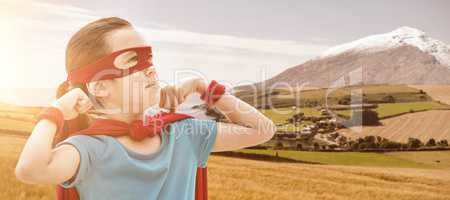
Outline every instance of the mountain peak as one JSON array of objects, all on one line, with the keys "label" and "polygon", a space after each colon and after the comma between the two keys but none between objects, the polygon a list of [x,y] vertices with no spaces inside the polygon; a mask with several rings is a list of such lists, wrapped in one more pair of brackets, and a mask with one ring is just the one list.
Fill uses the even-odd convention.
[{"label": "mountain peak", "polygon": [[425,32],[422,31],[418,29],[407,26],[403,26],[396,29],[389,34],[394,35],[406,35],[420,37],[425,36]]},{"label": "mountain peak", "polygon": [[377,52],[405,45],[413,46],[428,54],[432,55],[442,64],[450,67],[450,47],[444,43],[428,36],[422,31],[418,29],[406,26],[402,26],[390,32],[382,34],[373,35],[348,43],[333,47],[324,52],[319,58],[327,57],[349,52],[358,53],[366,53]]},{"label": "mountain peak", "polygon": [[426,85],[450,85],[450,49],[446,44],[428,36],[422,31],[408,26],[404,26],[383,34],[373,35],[348,43],[333,47],[327,51],[320,57],[308,61],[302,64],[289,68],[277,75],[263,82],[257,83],[252,86],[242,86],[237,88],[241,90],[250,90],[255,88],[270,88],[284,86],[301,87],[305,86],[312,87],[318,87],[333,88],[350,85],[365,84],[403,84]]}]

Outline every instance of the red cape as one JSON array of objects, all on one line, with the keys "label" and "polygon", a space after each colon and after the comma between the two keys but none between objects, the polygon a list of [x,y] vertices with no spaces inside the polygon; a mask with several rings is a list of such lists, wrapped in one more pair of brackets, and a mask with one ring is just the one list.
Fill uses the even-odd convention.
[{"label": "red cape", "polygon": [[[136,121],[133,123],[129,124],[120,121],[105,119],[96,120],[91,126],[86,129],[70,134],[70,136],[83,134],[84,135],[103,135],[118,136],[128,134],[133,138],[139,140],[146,137],[150,137],[156,134],[161,134],[161,130],[171,123],[188,118],[192,118],[192,116],[178,113],[168,113],[162,112],[153,117],[148,117],[149,125],[143,126],[141,121]],[[198,167],[196,175],[195,194],[195,200],[207,200],[207,167]],[[65,189],[61,185],[56,185],[56,200],[79,200],[78,192],[75,187]]]}]

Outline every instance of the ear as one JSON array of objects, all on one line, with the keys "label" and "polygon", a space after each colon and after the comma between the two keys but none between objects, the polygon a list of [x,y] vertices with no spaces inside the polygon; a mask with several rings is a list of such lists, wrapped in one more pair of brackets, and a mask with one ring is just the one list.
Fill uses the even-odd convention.
[{"label": "ear", "polygon": [[99,80],[101,81],[96,81],[87,83],[86,85],[88,90],[90,94],[94,95],[96,97],[105,97],[109,95],[109,91],[107,89],[105,81]]}]

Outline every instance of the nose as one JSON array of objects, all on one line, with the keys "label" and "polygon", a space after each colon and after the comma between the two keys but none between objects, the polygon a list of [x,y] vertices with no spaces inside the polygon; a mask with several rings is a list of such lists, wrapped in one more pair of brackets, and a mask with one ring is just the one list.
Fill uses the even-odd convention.
[{"label": "nose", "polygon": [[153,75],[154,71],[149,68],[147,68],[143,70],[143,74],[147,77],[151,77]]}]

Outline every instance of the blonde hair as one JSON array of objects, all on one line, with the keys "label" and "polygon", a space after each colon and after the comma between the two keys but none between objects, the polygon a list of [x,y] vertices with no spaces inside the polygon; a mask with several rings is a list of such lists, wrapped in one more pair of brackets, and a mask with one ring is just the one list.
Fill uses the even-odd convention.
[{"label": "blonde hair", "polygon": [[[123,19],[116,17],[111,17],[107,18],[103,18],[92,22],[86,25],[73,35],[67,45],[65,56],[65,64],[66,72],[69,73],[73,70],[87,65],[97,60],[110,53],[111,51],[106,39],[109,33],[115,30],[132,27],[131,23]],[[80,114],[75,120],[66,121],[64,131],[56,136],[54,143],[55,144],[67,138],[70,133],[86,128],[89,124],[88,116],[84,114]],[[65,93],[74,88],[81,88],[84,92],[88,93],[87,89],[85,84],[72,84],[68,81],[65,81],[60,84],[56,92],[56,98],[62,97]]]}]

